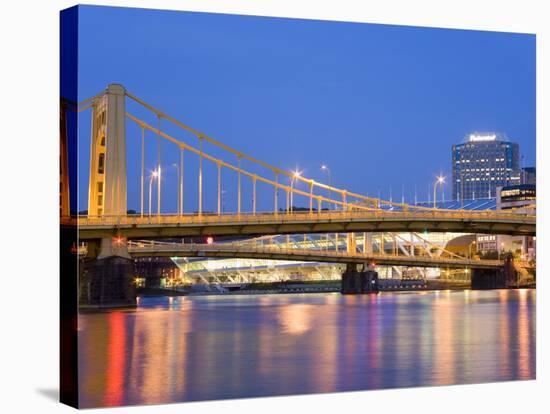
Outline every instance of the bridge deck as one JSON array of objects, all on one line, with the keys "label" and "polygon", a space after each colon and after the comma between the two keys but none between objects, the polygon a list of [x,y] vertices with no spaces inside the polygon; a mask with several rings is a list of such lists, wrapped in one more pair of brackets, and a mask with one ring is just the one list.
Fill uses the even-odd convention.
[{"label": "bridge deck", "polygon": [[502,211],[432,211],[396,212],[380,210],[370,211],[335,211],[279,213],[235,214],[220,214],[159,215],[151,216],[130,215],[117,217],[105,216],[98,217],[82,216],[72,222],[79,225],[79,236],[82,240],[107,237],[117,234],[131,238],[196,236],[205,235],[240,235],[342,232],[425,232],[456,232],[519,235],[531,236],[536,234],[536,219],[534,215],[500,212]]},{"label": "bridge deck", "polygon": [[354,263],[361,264],[367,262],[373,262],[377,265],[387,265],[421,267],[474,268],[492,269],[502,267],[504,262],[497,260],[477,260],[453,258],[418,256],[406,256],[382,254],[371,254],[326,251],[268,246],[244,246],[238,243],[209,244],[173,244],[169,243],[157,244],[147,244],[131,243],[128,249],[129,253],[135,257],[145,256],[186,257],[240,258],[255,259],[286,260],[337,263]]}]

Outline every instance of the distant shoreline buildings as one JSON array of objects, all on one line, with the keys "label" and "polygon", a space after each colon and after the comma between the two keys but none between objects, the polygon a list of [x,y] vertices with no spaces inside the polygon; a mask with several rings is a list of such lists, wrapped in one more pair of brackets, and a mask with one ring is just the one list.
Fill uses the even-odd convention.
[{"label": "distant shoreline buildings", "polygon": [[[452,150],[452,178],[453,200],[458,201],[481,199],[496,199],[496,210],[518,209],[528,212],[534,213],[536,201],[536,167],[521,168],[519,145],[508,140],[504,135],[495,133],[474,133],[469,135],[464,143],[453,145]],[[483,254],[491,252],[512,252],[524,259],[534,260],[536,256],[536,238],[530,237],[477,234],[475,239],[476,251]]]}]

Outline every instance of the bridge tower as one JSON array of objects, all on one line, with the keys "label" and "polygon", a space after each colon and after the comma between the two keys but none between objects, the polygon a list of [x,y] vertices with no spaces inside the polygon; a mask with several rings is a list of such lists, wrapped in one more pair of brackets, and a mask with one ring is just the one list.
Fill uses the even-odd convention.
[{"label": "bridge tower", "polygon": [[[94,100],[92,107],[92,126],[88,210],[88,216],[123,216],[127,214],[126,142],[125,129],[125,88],[118,84],[110,84],[107,88],[106,93]],[[126,239],[116,236],[103,238],[96,241],[96,248],[92,248],[92,243],[89,243],[89,252],[87,260],[81,268],[79,295],[80,306],[100,307],[105,306],[136,306],[136,294],[133,282],[133,262],[128,253]]]},{"label": "bridge tower", "polygon": [[125,134],[125,90],[123,86],[118,84],[110,84],[107,88],[106,93],[94,101],[92,108],[92,130],[90,160],[90,172],[88,206],[88,215],[93,216],[107,215],[112,216],[126,215],[127,211],[126,145]]}]

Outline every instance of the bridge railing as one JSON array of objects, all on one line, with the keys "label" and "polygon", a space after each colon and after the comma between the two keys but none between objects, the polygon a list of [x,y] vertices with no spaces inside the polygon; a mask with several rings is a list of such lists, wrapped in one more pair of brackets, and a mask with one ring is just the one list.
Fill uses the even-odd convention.
[{"label": "bridge railing", "polygon": [[271,212],[243,213],[237,214],[233,213],[174,214],[146,215],[106,216],[78,216],[78,224],[82,226],[109,226],[142,225],[223,223],[242,222],[270,222],[274,221],[287,222],[298,222],[303,221],[363,219],[367,218],[382,219],[427,219],[476,220],[485,219],[490,220],[532,223],[536,216],[527,214],[508,213],[500,211],[441,211],[435,210],[431,211],[397,212],[382,210],[370,210],[368,211],[317,211],[312,213],[307,211],[301,212],[281,212],[275,213]]}]

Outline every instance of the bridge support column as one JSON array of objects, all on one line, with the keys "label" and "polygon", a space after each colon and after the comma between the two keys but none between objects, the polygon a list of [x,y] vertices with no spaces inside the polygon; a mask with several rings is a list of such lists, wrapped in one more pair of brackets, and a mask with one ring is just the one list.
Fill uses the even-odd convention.
[{"label": "bridge support column", "polygon": [[128,253],[126,239],[120,238],[103,238],[100,243],[98,256],[83,263],[81,267],[79,289],[79,307],[131,307],[136,306],[136,291],[134,281],[134,264]]},{"label": "bridge support column", "polygon": [[342,274],[341,293],[344,294],[354,294],[375,293],[379,293],[378,276],[378,272],[371,270],[365,270],[358,272],[356,264],[347,264],[345,272]]},{"label": "bridge support column", "polygon": [[513,286],[517,287],[518,276],[518,272],[514,264],[513,255],[511,254],[507,254],[504,258],[503,274],[504,276],[505,282],[508,287]]},{"label": "bridge support column", "polygon": [[516,271],[513,260],[513,256],[510,254],[504,258],[504,266],[499,269],[472,269],[471,286],[472,289],[500,289],[509,287],[515,284],[517,277]]},{"label": "bridge support column", "polygon": [[506,280],[503,269],[472,269],[471,284],[471,289],[499,289],[507,287]]}]

